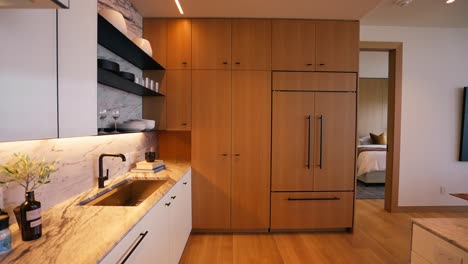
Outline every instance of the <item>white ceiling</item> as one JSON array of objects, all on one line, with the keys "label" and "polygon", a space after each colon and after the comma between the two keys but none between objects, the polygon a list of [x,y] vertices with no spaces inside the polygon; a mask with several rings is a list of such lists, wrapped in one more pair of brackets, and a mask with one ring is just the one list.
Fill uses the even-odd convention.
[{"label": "white ceiling", "polygon": [[378,25],[401,26],[414,26],[437,27],[468,27],[468,0],[456,0],[454,3],[446,4],[446,0],[415,0],[410,4],[404,7],[400,7],[393,4],[393,0],[384,0],[376,8],[361,19],[361,24],[366,25]]},{"label": "white ceiling", "polygon": [[[363,16],[376,7],[381,0],[179,0],[185,14],[180,16],[174,0],[130,0],[140,13],[145,17],[221,17],[264,18],[304,18],[327,19],[339,19],[358,20]],[[468,0],[458,0],[461,1],[468,1]]]}]

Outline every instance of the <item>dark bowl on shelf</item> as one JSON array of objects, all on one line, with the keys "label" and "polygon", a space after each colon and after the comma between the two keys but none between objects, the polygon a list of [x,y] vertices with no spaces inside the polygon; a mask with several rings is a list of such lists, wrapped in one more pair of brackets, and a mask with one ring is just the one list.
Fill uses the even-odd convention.
[{"label": "dark bowl on shelf", "polygon": [[120,76],[124,78],[133,82],[135,79],[135,75],[133,73],[122,71],[121,71],[117,74]]},{"label": "dark bowl on shelf", "polygon": [[98,66],[99,68],[114,72],[119,73],[120,71],[120,66],[118,63],[108,60],[102,59],[98,59]]}]

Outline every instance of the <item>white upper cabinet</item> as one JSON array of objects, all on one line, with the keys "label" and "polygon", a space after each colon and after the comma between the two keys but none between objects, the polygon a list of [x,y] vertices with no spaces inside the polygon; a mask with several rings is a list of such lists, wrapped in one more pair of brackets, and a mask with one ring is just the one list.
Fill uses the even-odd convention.
[{"label": "white upper cabinet", "polygon": [[7,9],[5,8],[11,9],[15,8],[15,9],[19,8],[28,9],[52,9],[69,8],[71,0],[33,0],[35,1],[27,0],[0,0],[0,8]]},{"label": "white upper cabinet", "polygon": [[73,5],[71,9],[58,10],[58,83],[59,91],[58,95],[59,129],[59,138],[97,135],[97,129],[97,23],[97,0],[71,0]]},{"label": "white upper cabinet", "polygon": [[0,142],[86,136],[97,135],[97,0],[82,1],[78,0],[73,0],[73,8],[55,11],[53,10],[0,9],[0,39],[5,40],[0,45],[0,97],[2,101],[0,105]]},{"label": "white upper cabinet", "polygon": [[52,10],[0,10],[0,37],[1,41],[0,48],[0,142],[11,141],[54,138],[58,138],[57,109],[57,74],[56,37],[56,12]]}]

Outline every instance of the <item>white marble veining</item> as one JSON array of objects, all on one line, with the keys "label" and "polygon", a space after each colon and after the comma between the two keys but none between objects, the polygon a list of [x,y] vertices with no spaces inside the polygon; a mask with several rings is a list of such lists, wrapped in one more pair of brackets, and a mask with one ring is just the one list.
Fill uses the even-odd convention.
[{"label": "white marble veining", "polygon": [[[120,108],[120,117],[117,122],[122,122],[129,119],[142,118],[142,97],[100,84],[98,84],[97,94],[98,110],[104,108],[109,109],[116,108]],[[110,8],[122,13],[126,21],[127,27],[127,36],[130,40],[136,37],[142,37],[142,28],[143,20],[142,16],[138,13],[129,0],[98,0],[98,10],[105,8]],[[142,78],[143,71],[102,46],[98,45],[98,49],[97,54],[99,58],[110,60],[120,64],[120,70],[133,73],[137,77]],[[114,121],[109,113],[106,119],[100,120],[97,112],[98,127],[113,127]]]},{"label": "white marble veining", "polygon": [[[41,202],[44,210],[97,185],[98,167],[98,156],[105,152],[114,152],[123,153],[127,159],[125,163],[118,159],[106,158],[104,165],[109,171],[110,178],[123,174],[131,169],[136,161],[144,160],[144,153],[152,147],[157,150],[158,138],[157,133],[135,133],[128,134],[74,138],[28,141],[0,143],[0,164],[6,164],[15,152],[21,152],[36,158],[44,158],[48,160],[58,159],[60,163],[58,167],[59,171],[51,175],[51,183],[41,186],[36,192],[36,199]],[[20,186],[12,184],[7,188],[3,187],[4,206],[10,214],[10,221],[14,223],[14,217],[11,213],[12,209],[24,201],[24,189]]]},{"label": "white marble veining", "polygon": [[124,17],[126,21],[127,27],[127,36],[131,39],[138,37],[142,37],[143,25],[143,18],[134,7],[129,0],[98,0],[98,10],[104,8],[108,8],[113,9],[121,13]]},{"label": "white marble veining", "polygon": [[[118,123],[130,119],[135,119],[142,118],[142,97],[137,95],[132,94],[124,91],[118,90],[98,83],[98,91],[97,93],[98,109],[104,108],[107,109],[120,108],[120,116],[117,121]],[[111,116],[111,113],[109,112],[106,118],[102,120],[99,119],[99,115],[97,113],[98,127],[114,127],[114,120]]]}]

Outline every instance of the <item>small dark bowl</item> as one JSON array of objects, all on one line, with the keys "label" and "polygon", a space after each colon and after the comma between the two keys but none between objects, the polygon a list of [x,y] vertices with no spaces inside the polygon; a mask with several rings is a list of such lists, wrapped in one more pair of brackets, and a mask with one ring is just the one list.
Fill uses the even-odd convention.
[{"label": "small dark bowl", "polygon": [[133,73],[121,71],[117,74],[120,76],[124,78],[133,82],[135,79],[135,75]]},{"label": "small dark bowl", "polygon": [[111,61],[103,59],[98,59],[98,66],[99,68],[114,72],[119,73],[120,71],[120,67],[118,63]]},{"label": "small dark bowl", "polygon": [[148,162],[154,162],[156,158],[156,153],[154,152],[146,152],[145,155],[145,160]]}]

